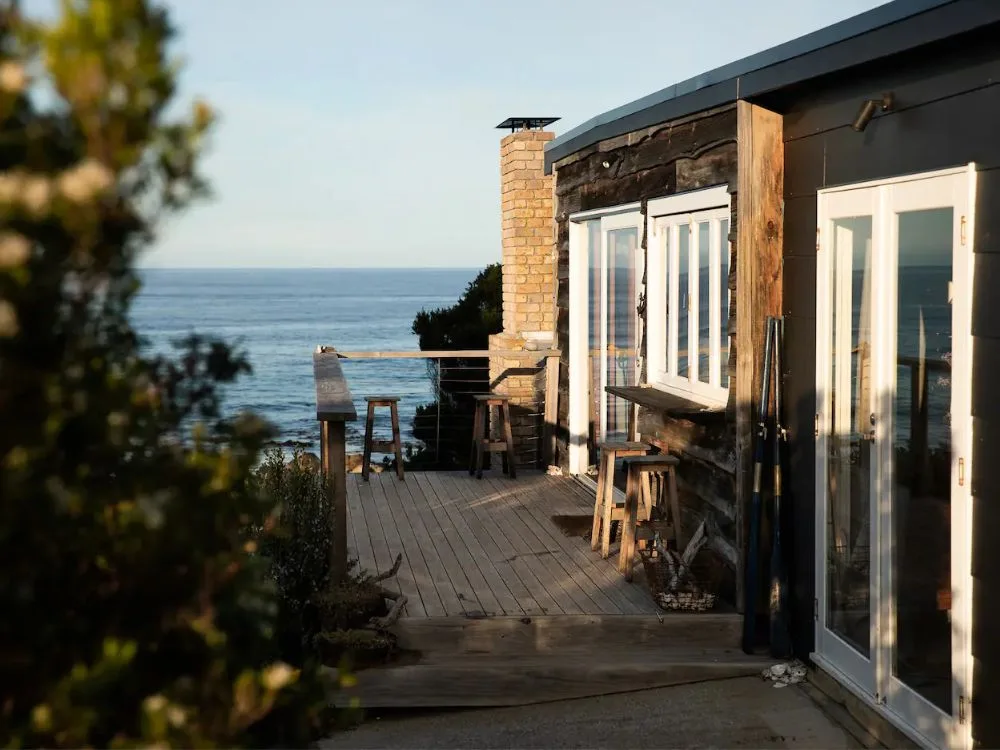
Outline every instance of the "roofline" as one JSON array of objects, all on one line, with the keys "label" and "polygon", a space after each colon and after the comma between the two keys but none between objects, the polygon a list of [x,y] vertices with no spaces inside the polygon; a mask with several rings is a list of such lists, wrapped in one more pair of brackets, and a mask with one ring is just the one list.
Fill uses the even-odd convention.
[{"label": "roofline", "polygon": [[895,0],[884,5],[772,48],[689,79],[599,115],[549,142],[545,148],[545,172],[550,174],[554,163],[600,141],[779,89],[948,38],[1000,20],[1000,3],[995,0]]}]

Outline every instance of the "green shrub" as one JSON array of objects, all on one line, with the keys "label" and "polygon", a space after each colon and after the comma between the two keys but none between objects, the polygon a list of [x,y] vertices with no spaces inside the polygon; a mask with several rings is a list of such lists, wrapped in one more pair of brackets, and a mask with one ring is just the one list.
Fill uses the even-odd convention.
[{"label": "green shrub", "polygon": [[269,429],[251,414],[233,418],[220,414],[219,387],[249,370],[246,360],[221,342],[194,336],[182,343],[178,358],[147,358],[129,321],[129,308],[139,284],[133,265],[163,218],[184,207],[205,190],[196,168],[213,118],[207,105],[195,105],[191,116],[168,120],[175,70],[165,51],[173,33],[166,10],[154,0],[65,0],[52,22],[35,22],[19,14],[17,2],[0,0],[0,425],[0,702],[0,745],[66,747],[133,746],[302,746],[326,727],[326,693],[313,660],[297,670],[279,660],[277,590],[246,529],[269,526],[272,506],[250,479]]}]

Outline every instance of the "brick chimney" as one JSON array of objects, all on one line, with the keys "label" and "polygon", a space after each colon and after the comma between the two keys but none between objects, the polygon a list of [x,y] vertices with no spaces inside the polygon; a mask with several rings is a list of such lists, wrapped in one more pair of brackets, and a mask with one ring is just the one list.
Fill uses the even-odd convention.
[{"label": "brick chimney", "polygon": [[[510,118],[499,126],[513,131],[501,141],[500,158],[503,295],[503,332],[490,338],[490,350],[540,350],[552,348],[555,342],[557,259],[555,254],[553,177],[544,175],[544,145],[555,137],[553,132],[542,130],[557,118]],[[540,459],[544,381],[529,369],[538,361],[525,358],[491,359],[490,373],[492,388],[511,397],[515,446],[519,465],[536,465]]]}]

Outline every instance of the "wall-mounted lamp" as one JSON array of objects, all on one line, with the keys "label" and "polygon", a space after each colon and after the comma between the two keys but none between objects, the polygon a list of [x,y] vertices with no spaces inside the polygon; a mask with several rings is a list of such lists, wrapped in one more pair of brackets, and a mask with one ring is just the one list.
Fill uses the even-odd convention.
[{"label": "wall-mounted lamp", "polygon": [[867,99],[862,105],[852,125],[852,129],[859,133],[864,131],[879,108],[883,112],[891,111],[894,106],[894,97],[892,93],[886,93],[879,99]]}]

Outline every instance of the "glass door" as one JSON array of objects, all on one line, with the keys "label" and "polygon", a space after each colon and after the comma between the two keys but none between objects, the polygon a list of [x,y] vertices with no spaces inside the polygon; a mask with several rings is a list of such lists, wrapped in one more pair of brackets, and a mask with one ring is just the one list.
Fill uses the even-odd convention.
[{"label": "glass door", "polygon": [[885,373],[887,386],[883,406],[886,424],[881,462],[885,468],[883,492],[889,516],[882,539],[881,576],[886,585],[886,636],[882,667],[886,706],[938,747],[961,745],[961,725],[968,693],[964,688],[968,643],[966,608],[968,564],[964,559],[970,540],[967,518],[971,506],[964,465],[970,452],[969,351],[971,286],[968,270],[972,244],[968,239],[969,181],[963,174],[895,184],[886,189],[886,240],[885,264],[887,268],[886,349],[890,356]]},{"label": "glass door", "polygon": [[817,548],[822,554],[817,574],[817,653],[823,664],[838,672],[915,737],[934,747],[966,747],[971,743],[965,713],[970,695],[971,507],[966,468],[971,445],[971,195],[975,172],[968,170],[820,193],[817,309]]},{"label": "glass door", "polygon": [[817,615],[819,625],[816,644],[820,653],[864,692],[875,696],[875,635],[879,627],[877,566],[873,565],[872,541],[879,522],[873,489],[877,486],[875,451],[875,403],[873,318],[876,284],[872,242],[881,228],[876,191],[868,189],[825,195],[822,204],[821,247],[817,257],[820,282],[817,289],[817,463],[818,532],[822,539],[823,558],[819,563]]},{"label": "glass door", "polygon": [[606,386],[631,386],[637,383],[638,316],[637,311],[639,273],[639,232],[641,216],[633,214],[602,217],[600,222],[602,265],[601,289],[600,351],[597,361],[592,363],[592,370],[596,370],[593,384],[600,386],[595,399],[598,408],[600,441],[622,440],[631,439],[627,434],[629,403],[606,392]]}]

